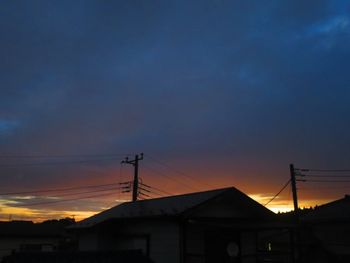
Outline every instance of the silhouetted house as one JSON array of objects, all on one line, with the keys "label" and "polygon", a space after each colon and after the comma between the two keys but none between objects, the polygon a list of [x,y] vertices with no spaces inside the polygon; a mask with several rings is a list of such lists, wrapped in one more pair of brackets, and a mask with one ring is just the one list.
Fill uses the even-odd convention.
[{"label": "silhouetted house", "polygon": [[64,263],[154,263],[139,251],[116,251],[94,252],[91,251],[87,252],[76,252],[70,251],[72,252],[24,252],[16,253],[10,256],[5,257],[1,263]]},{"label": "silhouetted house", "polygon": [[208,263],[215,262],[258,262],[259,256],[259,245],[258,238],[261,233],[275,227],[273,221],[276,215],[234,187],[222,189],[167,197],[126,203],[114,207],[82,221],[69,228],[78,235],[79,251],[105,251],[131,249],[140,249],[156,263],[177,263],[204,262]]},{"label": "silhouetted house", "polygon": [[66,221],[60,220],[62,221],[52,221],[38,224],[30,221],[22,221],[0,222],[0,262],[3,257],[16,252],[29,252],[52,251],[56,251],[66,242],[69,237],[66,233],[65,228],[68,224]]},{"label": "silhouetted house", "polygon": [[301,221],[304,226],[309,228],[312,234],[316,239],[316,240],[326,251],[334,256],[334,262],[350,262],[350,196],[348,194],[343,198],[317,207],[302,217]]}]

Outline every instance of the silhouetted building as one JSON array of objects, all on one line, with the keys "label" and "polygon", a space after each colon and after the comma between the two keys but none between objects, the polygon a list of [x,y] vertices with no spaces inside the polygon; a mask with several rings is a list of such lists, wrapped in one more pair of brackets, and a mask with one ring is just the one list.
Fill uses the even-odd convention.
[{"label": "silhouetted building", "polygon": [[34,223],[30,221],[22,221],[0,222],[0,261],[5,256],[18,252],[41,252],[56,251],[63,247],[65,244],[70,242],[70,238],[65,231],[65,227],[74,222],[67,220],[53,220],[42,223]]},{"label": "silhouetted building", "polygon": [[154,263],[139,251],[117,251],[95,252],[88,252],[26,252],[16,253],[10,256],[4,258],[3,263],[55,263],[53,262],[62,263]]},{"label": "silhouetted building", "polygon": [[264,254],[269,248],[265,245],[259,245],[259,235],[276,228],[275,220],[276,215],[234,187],[222,189],[126,203],[119,205],[79,222],[70,228],[78,237],[79,251],[108,251],[128,249],[140,249],[156,263],[187,263],[204,262],[208,263],[231,262],[257,262],[264,258]]},{"label": "silhouetted building", "polygon": [[346,195],[344,198],[319,206],[304,215],[301,219],[302,226],[309,228],[316,242],[328,253],[334,257],[334,262],[350,262],[350,196]]}]

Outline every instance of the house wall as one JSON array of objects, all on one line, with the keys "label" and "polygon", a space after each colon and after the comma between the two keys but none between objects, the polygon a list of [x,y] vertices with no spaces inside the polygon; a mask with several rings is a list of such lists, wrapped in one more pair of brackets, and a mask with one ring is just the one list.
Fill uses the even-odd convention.
[{"label": "house wall", "polygon": [[318,224],[320,225],[315,224],[313,227],[313,232],[316,237],[322,242],[322,244],[327,250],[332,252],[337,255],[341,256],[345,255],[350,256],[350,221],[345,223],[338,223]]},{"label": "house wall", "polygon": [[99,248],[99,235],[97,230],[95,229],[91,229],[93,230],[86,231],[78,234],[78,247],[79,251],[97,251]]},{"label": "house wall", "polygon": [[114,250],[137,249],[143,250],[145,254],[149,254],[150,258],[156,263],[180,263],[180,227],[176,222],[157,220],[141,220],[128,223],[119,223],[115,222],[104,226],[94,232],[88,232],[79,235],[79,250],[83,251],[94,250]]},{"label": "house wall", "polygon": [[293,244],[292,242],[294,234],[292,229],[286,228],[281,228],[277,229],[270,229],[259,231],[257,234],[258,241],[257,248],[259,254],[264,255],[273,261],[279,262],[288,263],[292,262],[293,254]]},{"label": "house wall", "polygon": [[180,230],[179,226],[176,222],[158,221],[148,221],[146,222],[141,222],[133,224],[129,224],[122,229],[124,233],[133,235],[137,238],[134,239],[140,240],[140,236],[145,235],[143,234],[149,235],[149,255],[152,260],[156,263],[180,263]]},{"label": "house wall", "polygon": [[[231,228],[212,227],[194,224],[188,224],[185,228],[185,246],[184,250],[185,258],[185,263],[229,262],[253,263],[257,262],[257,240],[256,242],[257,233],[253,231],[248,231]],[[230,258],[227,250],[230,243],[234,243],[239,247],[238,256],[234,258]]]},{"label": "house wall", "polygon": [[205,261],[205,233],[203,227],[195,225],[187,225],[185,228],[185,232],[184,236],[185,240],[184,246],[185,245],[184,251],[185,263],[204,263]]},{"label": "house wall", "polygon": [[244,263],[253,263],[257,262],[257,233],[253,231],[242,231],[240,234],[240,252],[241,262]]},{"label": "house wall", "polygon": [[[256,231],[249,231],[232,227],[220,227],[220,223],[212,224],[212,226],[202,227],[198,226],[194,223],[188,225],[186,233],[186,263],[213,262],[216,260],[222,260],[224,263],[227,260],[236,260],[233,262],[252,263],[257,262],[257,236]],[[245,210],[234,206],[232,200],[219,199],[215,199],[211,203],[197,209],[189,215],[195,220],[192,222],[196,222],[196,218],[209,218],[213,219],[213,222],[221,222],[216,220],[222,219],[229,223],[232,218],[247,218],[249,216]],[[229,244],[234,242],[239,248],[239,254],[235,259],[228,256],[227,248]],[[220,255],[220,259],[215,259],[215,254]]]}]

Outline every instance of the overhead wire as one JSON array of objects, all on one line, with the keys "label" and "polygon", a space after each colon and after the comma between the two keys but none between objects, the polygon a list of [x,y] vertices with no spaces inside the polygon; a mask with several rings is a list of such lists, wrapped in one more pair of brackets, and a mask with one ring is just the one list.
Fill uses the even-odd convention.
[{"label": "overhead wire", "polygon": [[329,178],[348,178],[350,177],[350,173],[349,175],[325,175],[313,174],[309,175],[310,174],[306,175],[301,175],[309,178],[310,177],[326,178],[328,177]]},{"label": "overhead wire", "polygon": [[[120,162],[119,173],[119,183],[120,185],[123,181],[123,164],[124,163]],[[121,193],[118,193],[118,194],[117,198],[120,199],[121,197]]]},{"label": "overhead wire", "polygon": [[183,186],[191,190],[197,191],[198,189],[197,187],[193,187],[183,182],[168,175],[157,170],[146,165],[143,165],[144,168],[163,177],[164,178],[168,178],[166,179],[171,180],[176,183]]},{"label": "overhead wire", "polygon": [[76,187],[60,188],[51,189],[41,190],[24,191],[16,192],[10,192],[0,193],[0,196],[10,195],[14,195],[31,194],[41,193],[52,192],[56,192],[67,191],[83,189],[87,188],[91,188],[102,187],[107,186],[118,185],[118,183],[110,183],[108,184],[90,185]]},{"label": "overhead wire", "polygon": [[163,195],[159,193],[157,193],[151,190],[152,189],[151,187],[147,185],[142,182],[139,183],[139,189],[141,194],[143,190],[145,192],[148,194],[154,194],[154,195],[162,197]]},{"label": "overhead wire", "polygon": [[29,204],[16,204],[16,206],[21,207],[27,207],[40,205],[53,204],[65,202],[75,201],[79,200],[88,199],[99,197],[107,196],[109,195],[116,194],[116,192],[112,192],[114,193],[111,193],[95,195],[81,197],[68,199],[65,199],[53,201],[48,201],[35,203]]},{"label": "overhead wire", "polygon": [[[345,174],[342,172],[350,172],[350,170],[344,169],[310,169],[300,168],[302,169],[297,169],[295,170],[299,172],[295,175],[298,176],[303,177],[303,179],[298,181],[309,182],[322,182],[337,183],[350,182],[350,180],[341,180],[341,178],[349,178],[350,174]],[[321,178],[319,179],[311,179],[313,178]]]},{"label": "overhead wire", "polygon": [[302,168],[298,168],[300,169],[296,169],[296,170],[304,172],[350,172],[350,169],[314,169]]},{"label": "overhead wire", "polygon": [[[329,190],[338,189],[349,189],[350,187],[350,185],[345,185],[339,186],[339,185],[337,186],[318,186],[317,189],[331,189]],[[315,188],[303,187],[302,188],[298,188],[298,190],[315,190]]]},{"label": "overhead wire", "polygon": [[140,186],[137,188],[139,189],[146,192],[150,193],[151,191]]},{"label": "overhead wire", "polygon": [[[24,206],[22,207],[59,203],[92,198],[105,196],[114,194],[125,188],[119,183],[108,183],[110,184],[88,185],[76,187],[69,187],[48,189],[40,190],[41,189],[26,191],[16,191],[10,192],[0,193],[0,196],[18,195],[31,194],[36,196],[34,197],[43,197],[43,195],[39,195],[37,194],[54,193],[47,196],[44,197],[52,197],[75,196],[75,198],[65,199],[50,201],[41,202],[29,204],[17,204],[14,206]],[[0,164],[0,167],[21,166],[51,165],[57,165],[75,163],[81,163],[97,161],[103,161],[116,159],[114,157],[122,155],[131,155],[129,154],[102,154],[97,155],[31,155],[9,155],[5,156],[0,154],[0,159],[20,159],[25,158],[36,159],[71,158],[90,158],[83,160],[73,160],[54,162],[53,161],[47,162],[26,163],[16,164]],[[100,188],[103,187],[109,187],[111,188],[76,192],[73,191],[83,189],[89,189]],[[113,191],[113,193],[105,193],[96,195],[80,196],[82,195],[100,192],[105,192],[108,191]],[[68,193],[60,194],[56,194],[63,191],[68,191]],[[96,157],[100,157],[97,160]],[[115,186],[112,189],[111,186]]]},{"label": "overhead wire", "polygon": [[142,191],[147,192],[147,194],[152,194],[157,196],[158,197],[163,197],[165,196],[159,193],[157,193],[153,191],[145,189],[146,188],[139,187],[139,189],[141,189],[140,193],[142,193]]},{"label": "overhead wire", "polygon": [[1,158],[12,159],[22,159],[26,158],[31,159],[35,159],[42,158],[40,159],[51,158],[81,158],[100,157],[108,157],[117,156],[115,157],[122,156],[130,156],[133,154],[127,153],[105,153],[103,154],[69,154],[49,155],[0,155],[0,160]]},{"label": "overhead wire", "polygon": [[52,162],[39,162],[25,163],[5,164],[0,164],[0,167],[25,167],[42,166],[46,166],[65,165],[77,164],[88,163],[93,163],[107,161],[115,160],[115,158],[109,157],[107,158],[101,159],[97,159],[77,160],[62,161]]},{"label": "overhead wire", "polygon": [[[34,160],[40,160],[40,162],[20,163],[12,163],[0,164],[0,167],[19,167],[40,166],[61,165],[86,163],[113,160],[117,157],[124,156],[130,156],[133,154],[127,153],[104,153],[102,154],[69,154],[39,155],[33,155],[35,154],[27,155],[0,155],[0,159],[13,160],[29,159]],[[64,160],[66,159],[74,159],[72,160]],[[59,160],[53,160],[57,158]],[[80,159],[82,160],[75,160]]]},{"label": "overhead wire", "polygon": [[170,169],[176,173],[198,184],[199,183],[203,185],[205,185],[211,188],[215,187],[214,186],[207,183],[203,181],[199,180],[197,179],[199,178],[194,178],[193,176],[189,175],[186,173],[177,169],[175,169],[170,165],[163,161],[155,158],[151,156],[147,155],[151,160],[161,165]]},{"label": "overhead wire", "polygon": [[266,206],[274,200],[285,188],[289,185],[290,181],[289,179],[286,184],[271,198],[268,202],[263,205]]},{"label": "overhead wire", "polygon": [[326,180],[328,179],[322,180],[317,180],[309,179],[305,179],[301,181],[306,182],[310,182],[325,183],[339,183],[350,182],[350,180]]},{"label": "overhead wire", "polygon": [[[345,184],[350,182],[350,169],[318,169],[300,168],[296,170],[296,176],[302,177],[302,179],[297,179],[296,181],[304,182],[310,185],[317,184],[322,184],[327,185],[322,187],[318,186],[313,188],[303,187],[298,190],[302,191],[316,191],[320,190],[325,191],[334,191],[334,189],[349,189],[350,185]],[[340,186],[333,186],[337,184],[344,184]]]},{"label": "overhead wire", "polygon": [[[112,188],[102,189],[86,191],[82,192],[70,193],[50,195],[50,197],[57,197],[72,196],[84,194],[91,193],[107,191],[114,190],[121,190],[125,188],[122,187],[114,187]],[[40,195],[39,197],[41,197]]]},{"label": "overhead wire", "polygon": [[139,191],[139,195],[141,195],[147,197],[152,197],[150,195],[140,192]]},{"label": "overhead wire", "polygon": [[141,184],[146,187],[157,191],[164,194],[169,195],[174,195],[174,194],[167,191],[165,191],[156,187],[147,185],[143,183]]}]

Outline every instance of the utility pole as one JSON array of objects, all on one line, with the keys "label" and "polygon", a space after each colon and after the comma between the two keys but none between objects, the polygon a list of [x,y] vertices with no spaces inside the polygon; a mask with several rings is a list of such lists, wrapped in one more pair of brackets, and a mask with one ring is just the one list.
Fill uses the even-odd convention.
[{"label": "utility pole", "polygon": [[298,217],[298,201],[297,194],[296,181],[294,165],[292,164],[290,164],[290,168],[291,182],[292,191],[293,195],[294,211],[297,219]]},{"label": "utility pole", "polygon": [[137,201],[138,195],[138,187],[139,189],[138,183],[139,185],[138,173],[139,161],[142,160],[143,160],[143,153],[141,153],[139,158],[139,155],[135,155],[135,159],[133,160],[129,160],[127,156],[121,163],[123,163],[130,164],[134,166],[134,176],[133,185],[132,200],[133,202]]},{"label": "utility pole", "polygon": [[295,169],[293,164],[290,164],[290,170],[291,180],[290,178],[293,196],[294,210],[294,218],[296,226],[296,227],[292,233],[291,238],[292,263],[298,262],[298,260],[300,249],[300,239],[298,226],[299,220],[298,200],[297,197],[296,178]]}]

